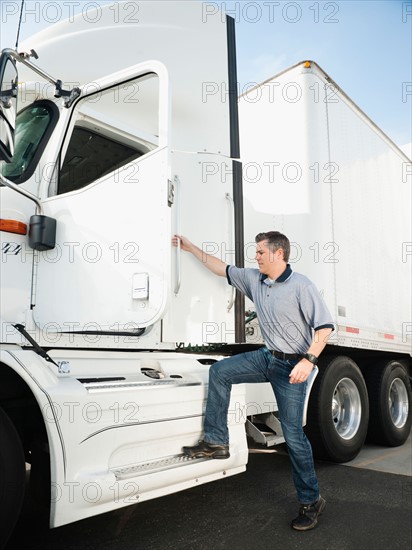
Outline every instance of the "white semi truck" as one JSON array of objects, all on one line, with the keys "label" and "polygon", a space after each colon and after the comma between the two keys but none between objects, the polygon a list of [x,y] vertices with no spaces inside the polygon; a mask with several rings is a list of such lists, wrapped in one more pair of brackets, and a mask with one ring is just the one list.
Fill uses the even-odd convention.
[{"label": "white semi truck", "polygon": [[[184,458],[181,446],[194,444],[201,435],[209,366],[220,357],[262,345],[252,307],[220,278],[213,277],[190,256],[171,246],[172,235],[182,233],[231,264],[253,266],[255,233],[271,229],[283,230],[293,242],[292,267],[314,279],[336,319],[336,332],[324,352],[307,411],[307,426],[316,454],[342,463],[357,455],[367,434],[384,445],[400,445],[407,439],[411,425],[411,294],[410,161],[314,62],[304,62],[237,97],[234,20],[197,2],[126,2],[72,17],[30,38],[16,50],[3,50],[0,64],[1,248],[0,482],[1,547],[16,523],[26,488],[25,462],[30,464],[30,488],[49,511],[51,528],[242,472],[248,461],[247,434],[266,445],[284,442],[275,400],[268,384],[234,386],[229,413],[230,459],[223,461]],[[292,338],[294,327],[283,327]]]}]

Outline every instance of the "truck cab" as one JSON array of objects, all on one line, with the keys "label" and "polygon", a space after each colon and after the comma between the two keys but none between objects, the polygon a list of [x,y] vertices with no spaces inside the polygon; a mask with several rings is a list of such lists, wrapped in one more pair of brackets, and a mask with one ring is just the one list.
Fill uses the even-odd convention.
[{"label": "truck cab", "polygon": [[[228,461],[188,460],[182,455],[182,445],[194,445],[201,435],[209,366],[219,357],[175,352],[181,345],[216,342],[217,327],[225,327],[225,342],[235,342],[235,309],[233,295],[225,281],[209,277],[197,263],[172,246],[172,235],[188,233],[210,252],[227,244],[227,261],[234,261],[235,232],[233,158],[238,138],[233,20],[217,12],[206,21],[202,3],[187,3],[183,13],[166,1],[159,12],[156,2],[141,4],[138,19],[113,25],[114,10],[104,7],[99,22],[92,25],[80,16],[43,31],[20,46],[22,53],[6,50],[2,54],[1,137],[1,246],[2,250],[0,408],[1,439],[6,442],[7,456],[0,454],[0,491],[7,495],[1,510],[8,536],[17,519],[25,488],[25,462],[31,464],[30,483],[50,511],[51,527],[242,472],[248,456],[242,409],[246,393],[242,386],[233,392],[231,427],[231,456]],[[228,93],[227,102],[210,90],[210,83],[219,83]]]}]

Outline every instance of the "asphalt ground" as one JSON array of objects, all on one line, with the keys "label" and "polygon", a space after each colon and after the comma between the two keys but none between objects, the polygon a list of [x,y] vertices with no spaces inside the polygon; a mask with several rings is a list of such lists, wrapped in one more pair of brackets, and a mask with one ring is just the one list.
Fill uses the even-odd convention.
[{"label": "asphalt ground", "polygon": [[288,526],[298,509],[290,472],[289,457],[281,453],[250,453],[248,469],[245,473],[178,493],[50,530],[28,501],[14,533],[7,546],[7,550],[23,549],[38,550],[190,550],[228,549],[233,550],[300,549],[311,550],[355,550],[412,549],[412,477],[322,462],[316,464],[322,494],[327,501],[327,507],[316,528],[307,532],[295,532]]}]

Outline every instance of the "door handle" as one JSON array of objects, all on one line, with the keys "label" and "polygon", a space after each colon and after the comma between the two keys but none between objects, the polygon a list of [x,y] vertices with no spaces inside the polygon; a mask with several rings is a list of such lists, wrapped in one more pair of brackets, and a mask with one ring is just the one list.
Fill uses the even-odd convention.
[{"label": "door handle", "polygon": [[[228,201],[230,206],[230,210],[231,214],[229,224],[230,222],[230,234],[231,238],[230,249],[232,251],[235,244],[234,225],[235,208],[234,201],[231,195],[227,192],[225,196]],[[228,301],[227,312],[229,313],[233,306],[235,302],[235,298],[236,290],[234,287],[231,287],[231,295]]]},{"label": "door handle", "polygon": [[[180,180],[176,174],[173,179],[175,202],[175,222],[176,234],[180,236],[180,218],[181,196],[181,189]],[[178,239],[176,250],[176,260],[175,264],[176,266],[175,279],[174,294],[178,295],[180,289],[181,283],[181,246],[180,239]]]}]

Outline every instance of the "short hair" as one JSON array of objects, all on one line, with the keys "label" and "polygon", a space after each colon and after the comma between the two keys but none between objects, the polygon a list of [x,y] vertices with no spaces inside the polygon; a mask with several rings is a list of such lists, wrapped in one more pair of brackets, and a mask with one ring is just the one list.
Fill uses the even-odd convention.
[{"label": "short hair", "polygon": [[255,238],[255,242],[258,243],[263,241],[267,241],[268,247],[274,252],[279,249],[283,249],[283,258],[285,262],[288,262],[290,254],[290,244],[289,240],[286,236],[281,233],[277,231],[270,231],[268,232],[264,232],[257,234]]}]

